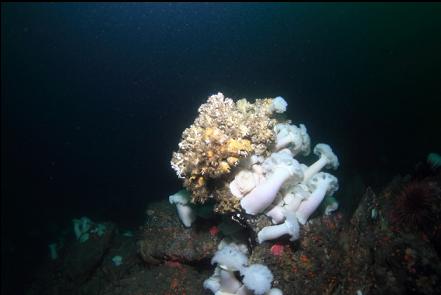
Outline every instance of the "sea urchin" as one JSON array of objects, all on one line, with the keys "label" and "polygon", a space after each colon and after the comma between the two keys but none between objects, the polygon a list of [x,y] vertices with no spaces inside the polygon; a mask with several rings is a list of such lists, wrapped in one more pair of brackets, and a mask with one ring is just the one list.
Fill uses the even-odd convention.
[{"label": "sea urchin", "polygon": [[391,215],[392,222],[400,227],[409,228],[415,227],[425,232],[430,229],[431,226],[436,219],[439,212],[440,194],[440,188],[435,182],[421,181],[411,181],[405,185],[397,194],[394,199]]}]

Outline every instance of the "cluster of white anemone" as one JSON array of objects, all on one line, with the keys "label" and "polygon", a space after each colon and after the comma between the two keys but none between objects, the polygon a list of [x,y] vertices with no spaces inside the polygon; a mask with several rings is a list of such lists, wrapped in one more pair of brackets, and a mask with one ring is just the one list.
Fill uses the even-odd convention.
[{"label": "cluster of white anemone", "polygon": [[[234,180],[229,184],[232,195],[240,200],[240,205],[245,212],[252,215],[265,214],[270,217],[274,225],[262,228],[257,235],[258,243],[275,239],[288,234],[293,241],[299,238],[300,224],[305,225],[309,218],[318,208],[326,196],[332,196],[338,189],[338,181],[336,177],[328,173],[322,172],[322,168],[337,169],[339,165],[338,159],[329,145],[320,143],[315,146],[312,152],[320,158],[310,166],[299,163],[295,157],[309,155],[311,148],[310,138],[304,125],[295,126],[289,123],[279,123],[274,128],[276,139],[272,154],[266,159],[260,156],[252,155],[241,161],[241,165],[236,168]],[[213,275],[204,281],[204,288],[210,290],[216,295],[282,295],[282,290],[275,288],[271,288],[273,277],[272,273],[265,265],[259,264],[248,265],[248,248],[244,245],[221,242],[216,253],[212,259],[212,264],[217,264]],[[191,194],[186,190],[182,190],[168,198],[170,203],[176,205],[179,216],[184,226],[190,227],[196,216],[190,205]],[[276,113],[282,113],[286,111],[287,103],[282,97],[276,97],[270,109]],[[325,211],[327,215],[338,208],[338,203],[334,200]]]},{"label": "cluster of white anemone", "polygon": [[[215,269],[213,275],[204,281],[203,287],[211,291],[216,295],[282,295],[282,291],[277,288],[270,288],[274,277],[267,266],[260,264],[255,264],[249,265],[248,260],[248,250],[246,246],[242,244],[228,243],[224,240],[218,245],[218,249],[211,261],[212,264],[217,264]],[[239,273],[243,278],[239,277]]]},{"label": "cluster of white anemone", "polygon": [[[328,173],[322,172],[322,168],[337,169],[339,165],[338,159],[329,145],[320,143],[315,146],[312,152],[320,158],[310,166],[299,163],[296,157],[310,155],[311,143],[306,127],[302,124],[296,126],[289,123],[280,123],[275,125],[274,130],[276,138],[272,154],[266,159],[260,156],[252,155],[241,161],[241,166],[236,168],[234,180],[229,184],[232,195],[240,200],[240,205],[245,212],[252,215],[265,214],[270,217],[274,225],[263,228],[258,234],[258,242],[275,239],[286,234],[290,235],[292,241],[298,239],[300,224],[304,225],[320,205],[326,196],[332,196],[338,189],[338,181],[336,177]],[[190,227],[196,217],[190,205],[191,194],[187,191],[183,190],[169,197],[170,203],[175,204],[180,218],[186,227]],[[276,97],[273,101],[272,110],[276,113],[282,113],[286,111],[287,103],[282,97]],[[325,209],[328,213],[334,211],[339,205],[334,201],[330,208]]]},{"label": "cluster of white anemone", "polygon": [[[240,198],[241,207],[248,214],[255,215],[263,213],[270,217],[275,225],[263,228],[258,234],[258,242],[275,239],[286,234],[290,235],[292,241],[299,238],[299,223],[304,225],[320,205],[326,196],[332,196],[338,189],[338,181],[336,177],[326,172],[321,172],[323,168],[337,169],[339,165],[338,159],[329,145],[320,143],[315,146],[313,151],[319,158],[316,162],[309,166],[300,163],[294,158],[300,155],[308,156],[311,148],[310,138],[304,125],[297,126],[285,123],[275,125],[276,141],[272,153],[267,159],[257,158],[251,158],[247,165],[238,171],[234,179],[230,184],[230,190],[235,197]],[[335,202],[330,210],[335,209]]]}]

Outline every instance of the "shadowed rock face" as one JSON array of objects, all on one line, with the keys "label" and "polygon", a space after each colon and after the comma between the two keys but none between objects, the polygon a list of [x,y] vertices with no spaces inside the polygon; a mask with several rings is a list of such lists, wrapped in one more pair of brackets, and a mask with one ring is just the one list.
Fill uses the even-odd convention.
[{"label": "shadowed rock face", "polygon": [[[431,237],[426,233],[411,226],[398,226],[390,219],[395,208],[390,204],[394,204],[401,187],[410,181],[403,179],[396,179],[381,193],[377,195],[371,189],[367,189],[357,209],[347,223],[343,223],[340,213],[329,216],[318,217],[304,227],[300,240],[293,244],[285,240],[259,245],[254,248],[250,261],[265,263],[273,272],[275,279],[274,286],[283,290],[288,294],[355,294],[359,289],[364,294],[441,294],[441,261],[436,249],[440,249],[435,234]],[[440,219],[441,197],[439,194],[432,207],[432,218],[438,229],[441,224]],[[440,175],[422,180],[429,186],[435,183],[440,186],[441,182]],[[272,251],[275,243],[278,251]]]},{"label": "shadowed rock face", "polygon": [[210,230],[214,223],[210,221],[200,220],[190,228],[185,228],[181,223],[176,213],[174,206],[164,202],[150,204],[148,211],[150,214],[147,220],[147,224],[140,229],[140,238],[138,242],[139,249],[139,253],[144,261],[149,264],[159,264],[167,260],[174,260],[183,263],[188,263],[193,264],[199,262],[207,263],[214,254],[217,249],[217,245],[220,241],[219,236],[214,234]]},{"label": "shadowed rock face", "polygon": [[[363,285],[365,291],[376,294],[402,294],[406,293],[421,294],[439,294],[441,290],[441,262],[437,250],[436,240],[432,240],[422,231],[410,225],[398,224],[393,219],[396,201],[403,186],[408,184],[409,180],[396,178],[381,194],[376,195],[371,191],[367,191],[350,222],[341,233],[341,242],[347,254],[343,263],[349,275],[342,278],[342,285],[348,286],[345,290],[356,290],[356,285]],[[439,175],[422,180],[428,185],[436,181],[438,187],[441,183]],[[434,211],[439,210],[441,201],[439,194],[433,205]],[[439,213],[435,213],[433,221],[439,226],[441,221]]]},{"label": "shadowed rock face", "polygon": [[166,264],[162,264],[152,269],[146,269],[128,275],[121,279],[103,287],[100,294],[107,295],[116,295],[141,294],[146,295],[169,294],[204,294],[204,290],[202,288],[203,281],[204,279],[200,273],[192,267],[185,265],[174,266]]},{"label": "shadowed rock face", "polygon": [[[394,223],[392,217],[395,209],[394,205],[402,187],[414,180],[397,177],[379,195],[367,188],[357,209],[351,217],[345,218],[338,212],[329,216],[318,216],[302,228],[300,239],[294,243],[286,237],[260,244],[250,243],[250,263],[262,263],[268,266],[274,276],[273,286],[281,289],[286,294],[355,294],[358,290],[365,294],[441,294],[441,261],[439,255],[439,232]],[[86,243],[80,243],[72,236],[60,252],[59,259],[49,262],[42,267],[28,295],[41,294],[103,294],[107,295],[154,294],[210,294],[202,288],[202,282],[212,274],[214,267],[209,263],[223,235],[215,226],[219,225],[220,219],[197,219],[192,228],[184,228],[178,218],[174,206],[165,201],[149,205],[147,222],[138,231],[135,237],[127,237],[119,233],[115,225],[107,224],[108,231],[103,237],[93,236]],[[431,212],[434,225],[431,229],[440,228],[441,196],[435,198]],[[269,221],[262,217],[250,221],[248,234],[251,238],[261,226],[267,225]],[[419,183],[441,186],[441,174],[418,178]],[[115,267],[111,258],[117,255],[124,257],[122,265]]]}]

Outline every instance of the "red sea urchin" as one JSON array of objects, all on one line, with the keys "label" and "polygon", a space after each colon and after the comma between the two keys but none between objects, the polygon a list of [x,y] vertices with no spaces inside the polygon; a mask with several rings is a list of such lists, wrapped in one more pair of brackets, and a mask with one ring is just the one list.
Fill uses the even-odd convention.
[{"label": "red sea urchin", "polygon": [[435,182],[419,181],[412,181],[406,184],[397,194],[394,199],[391,214],[392,222],[399,227],[410,228],[415,227],[425,232],[430,231],[433,224],[439,219],[440,203],[441,198],[439,186]]}]

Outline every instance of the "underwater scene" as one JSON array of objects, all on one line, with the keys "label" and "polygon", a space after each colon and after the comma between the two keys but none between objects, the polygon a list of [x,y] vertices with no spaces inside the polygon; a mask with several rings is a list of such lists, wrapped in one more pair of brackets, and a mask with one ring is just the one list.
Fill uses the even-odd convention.
[{"label": "underwater scene", "polygon": [[50,3],[1,3],[1,295],[294,295],[441,294],[441,4],[431,3]]}]

